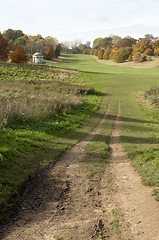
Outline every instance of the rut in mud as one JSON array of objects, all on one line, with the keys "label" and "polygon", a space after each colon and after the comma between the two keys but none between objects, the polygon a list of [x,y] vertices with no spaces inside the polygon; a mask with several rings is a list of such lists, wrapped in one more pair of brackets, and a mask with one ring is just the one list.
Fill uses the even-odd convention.
[{"label": "rut in mud", "polygon": [[81,162],[84,158],[86,145],[91,141],[98,132],[105,120],[107,122],[107,115],[109,111],[109,106],[104,117],[93,131],[82,141],[66,152],[50,171],[39,177],[39,183],[37,187],[33,187],[32,191],[26,196],[18,215],[13,220],[10,224],[3,229],[3,240],[54,240],[61,239],[66,240],[71,239],[76,240],[105,239],[118,240],[116,239],[143,240],[159,240],[159,208],[158,204],[151,196],[151,189],[141,185],[141,179],[131,166],[126,154],[123,150],[120,140],[120,104],[119,106],[118,115],[115,123],[115,127],[112,135],[110,147],[112,151],[111,155],[109,168],[104,169],[96,183],[89,181],[87,168]]}]

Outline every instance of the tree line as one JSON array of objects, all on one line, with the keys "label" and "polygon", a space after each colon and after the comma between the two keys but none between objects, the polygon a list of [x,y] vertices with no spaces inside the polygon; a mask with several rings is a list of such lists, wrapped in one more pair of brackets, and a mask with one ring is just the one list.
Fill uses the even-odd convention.
[{"label": "tree line", "polygon": [[[121,63],[125,61],[131,61],[133,60],[137,62],[141,62],[147,60],[151,60],[151,56],[159,56],[159,38],[154,36],[150,34],[146,34],[143,38],[135,39],[129,36],[122,38],[120,36],[114,35],[108,37],[102,38],[98,38],[93,41],[93,47],[91,48],[86,48],[83,50],[83,54],[86,54],[98,56],[99,61],[100,60],[104,59],[105,60],[113,60],[116,62]],[[76,47],[81,49],[81,45],[78,45],[80,46]]]},{"label": "tree line", "polygon": [[9,59],[13,62],[26,62],[30,59],[31,59],[33,54],[36,52],[41,52],[46,60],[52,60],[60,55],[62,48],[61,44],[60,43],[59,44],[57,39],[50,36],[43,38],[40,34],[33,36],[24,34],[22,30],[17,30],[9,29],[0,34],[0,60],[2,61],[6,61]]},{"label": "tree line", "polygon": [[67,41],[59,43],[57,39],[50,36],[43,38],[40,34],[32,36],[33,35],[27,35],[22,32],[22,30],[17,30],[9,29],[0,34],[0,60],[5,61],[9,59],[13,62],[25,62],[32,58],[32,55],[36,52],[41,52],[46,60],[52,60],[60,55],[60,53],[82,54],[86,54],[98,56],[98,60],[112,60],[118,62],[130,61],[134,60],[137,62],[139,62],[151,59],[151,56],[159,56],[159,38],[154,36],[150,34],[146,34],[143,38],[135,39],[129,36],[122,38],[116,35],[112,35],[108,37],[102,38],[98,38],[93,41],[93,45],[91,48],[91,42],[87,41],[84,45],[80,40],[76,40],[72,42]]}]

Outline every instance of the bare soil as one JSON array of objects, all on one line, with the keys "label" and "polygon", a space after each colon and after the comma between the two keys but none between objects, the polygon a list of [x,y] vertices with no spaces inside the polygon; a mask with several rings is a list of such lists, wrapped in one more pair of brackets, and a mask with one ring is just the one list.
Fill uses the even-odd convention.
[{"label": "bare soil", "polygon": [[81,163],[85,155],[85,147],[94,137],[99,131],[107,116],[108,111],[95,129],[82,141],[74,146],[62,156],[60,160],[48,171],[39,175],[38,181],[27,190],[23,203],[17,215],[2,227],[0,232],[3,240],[66,240],[71,239],[76,240],[105,239],[118,240],[116,239],[143,240],[159,240],[159,205],[151,195],[151,188],[142,185],[140,177],[131,166],[129,161],[120,141],[120,105],[119,110],[112,136],[110,146],[112,150],[109,167],[104,169],[97,182],[92,182],[88,177],[88,170],[86,166]]}]

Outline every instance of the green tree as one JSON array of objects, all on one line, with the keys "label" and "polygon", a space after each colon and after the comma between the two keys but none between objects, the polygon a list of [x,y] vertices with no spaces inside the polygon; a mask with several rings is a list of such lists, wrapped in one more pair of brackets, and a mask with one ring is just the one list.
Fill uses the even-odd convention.
[{"label": "green tree", "polygon": [[21,45],[26,46],[26,39],[22,37],[20,37],[16,39],[14,43],[15,46],[17,46]]},{"label": "green tree", "polygon": [[62,47],[60,43],[56,45],[55,53],[55,57],[58,58],[58,55],[59,57],[62,49]]},{"label": "green tree", "polygon": [[16,39],[15,35],[15,31],[11,29],[7,29],[9,30],[5,30],[3,34],[4,37],[9,39],[12,40],[10,39],[15,40]]}]

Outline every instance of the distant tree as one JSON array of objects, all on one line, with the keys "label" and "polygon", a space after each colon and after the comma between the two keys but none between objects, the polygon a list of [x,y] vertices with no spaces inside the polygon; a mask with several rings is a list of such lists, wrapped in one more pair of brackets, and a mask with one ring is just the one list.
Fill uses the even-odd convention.
[{"label": "distant tree", "polygon": [[101,60],[103,59],[103,57],[105,50],[104,48],[103,48],[99,50],[98,55],[98,59]]},{"label": "distant tree", "polygon": [[11,62],[14,63],[24,63],[28,61],[28,58],[24,48],[21,46],[17,46],[13,52],[11,53],[10,58]]},{"label": "distant tree", "polygon": [[47,46],[45,49],[45,54],[44,52],[45,56],[44,54],[45,58],[45,59],[49,60],[53,60],[55,57],[55,51],[53,47],[54,46]]},{"label": "distant tree", "polygon": [[153,56],[154,51],[152,50],[154,49],[148,48],[147,48],[144,53],[146,56]]},{"label": "distant tree", "polygon": [[60,43],[56,45],[55,53],[55,57],[58,58],[58,55],[59,57],[62,49],[62,47]]},{"label": "distant tree", "polygon": [[95,49],[94,52],[94,56],[98,56],[98,51],[99,53],[98,49]]},{"label": "distant tree", "polygon": [[112,38],[111,37],[108,37],[104,38],[98,38],[93,41],[93,47],[96,49],[100,50],[101,48],[105,48],[113,46],[112,45]]},{"label": "distant tree", "polygon": [[0,60],[5,61],[9,60],[8,59],[9,51],[9,40],[3,37],[3,36],[0,32]]},{"label": "distant tree", "polygon": [[90,51],[90,55],[94,55],[94,50],[93,47]]},{"label": "distant tree", "polygon": [[113,46],[122,38],[120,36],[114,35],[110,35],[110,36],[112,39],[112,44]]},{"label": "distant tree", "polygon": [[136,52],[133,58],[135,62],[142,62],[142,54],[140,52]]},{"label": "distant tree", "polygon": [[134,43],[134,39],[130,38],[125,38],[121,39],[116,43],[114,47],[120,49],[118,48],[125,47],[132,47],[132,46]]},{"label": "distant tree", "polygon": [[22,37],[20,37],[16,39],[14,43],[15,46],[21,46],[19,45],[26,46],[26,39]]},{"label": "distant tree", "polygon": [[157,48],[154,52],[155,57],[156,56],[159,56],[159,48]]},{"label": "distant tree", "polygon": [[3,34],[4,37],[9,39],[10,41],[11,39],[14,40],[16,39],[15,35],[15,31],[12,29],[7,29],[9,30],[5,30]]},{"label": "distant tree", "polygon": [[91,44],[90,40],[89,42],[88,40],[85,45],[87,49],[89,49]]},{"label": "distant tree", "polygon": [[24,34],[21,30],[17,30],[9,29],[5,31],[4,31],[3,35],[4,37],[9,39],[10,41],[12,39],[14,41],[18,38],[23,36]]},{"label": "distant tree", "polygon": [[109,60],[109,57],[111,53],[111,49],[109,48],[107,48],[104,53],[103,58],[105,60]]},{"label": "distant tree", "polygon": [[154,37],[150,34],[146,34],[144,38],[139,38],[139,39],[135,47],[137,48],[139,52],[144,53],[146,49],[150,48],[151,50],[153,47],[153,43]]},{"label": "distant tree", "polygon": [[88,54],[88,53],[87,49],[84,49],[83,52],[83,54]]},{"label": "distant tree", "polygon": [[39,39],[34,41],[31,37],[27,42],[26,40],[26,50],[28,54],[28,55],[32,56],[35,52],[41,52],[44,56],[45,48],[46,44],[45,46],[45,40],[43,39]]},{"label": "distant tree", "polygon": [[23,36],[25,34],[20,30],[16,30],[14,31],[15,33],[15,39],[16,39]]}]

